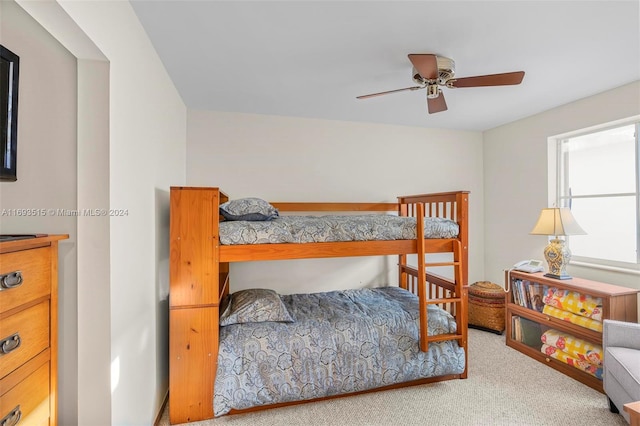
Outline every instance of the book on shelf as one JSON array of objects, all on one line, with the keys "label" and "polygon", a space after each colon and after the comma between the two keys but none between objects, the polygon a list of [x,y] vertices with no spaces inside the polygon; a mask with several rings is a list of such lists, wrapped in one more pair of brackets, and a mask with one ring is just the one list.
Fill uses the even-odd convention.
[{"label": "book on shelf", "polygon": [[541,312],[542,312],[544,306],[543,298],[548,286],[542,284],[520,279],[514,279],[512,282],[512,290],[513,302],[517,305]]},{"label": "book on shelf", "polygon": [[523,302],[521,290],[522,285],[522,281],[520,279],[516,279],[512,281],[512,289],[513,299],[514,303],[523,306],[522,304]]},{"label": "book on shelf", "polygon": [[526,308],[532,309],[531,299],[530,288],[531,283],[528,281],[523,281],[522,283],[523,297],[524,295],[525,304],[522,306],[528,307]]},{"label": "book on shelf", "polygon": [[514,300],[514,303],[524,307],[528,307],[528,298],[526,293],[525,284],[524,280],[519,279],[515,279],[512,283]]},{"label": "book on shelf", "polygon": [[531,308],[539,312],[542,312],[544,305],[543,299],[547,286],[539,283],[531,283],[529,286],[530,300]]},{"label": "book on shelf", "polygon": [[512,323],[512,339],[516,341],[521,341],[521,331],[519,317],[515,316],[511,317]]}]

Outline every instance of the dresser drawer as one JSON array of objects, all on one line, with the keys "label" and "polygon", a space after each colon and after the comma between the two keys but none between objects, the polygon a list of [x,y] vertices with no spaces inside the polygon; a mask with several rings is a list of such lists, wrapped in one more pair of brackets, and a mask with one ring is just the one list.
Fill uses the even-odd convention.
[{"label": "dresser drawer", "polygon": [[[51,290],[51,250],[49,246],[40,248],[0,254],[0,314],[30,301],[49,294]],[[20,280],[17,276],[18,271],[21,278],[21,283],[17,284]]]},{"label": "dresser drawer", "polygon": [[[0,341],[5,341],[5,339],[11,339],[4,345],[5,353],[0,346],[0,378],[4,377],[18,367],[44,350],[49,346],[49,299],[38,304],[0,320]],[[13,348],[17,342],[21,343],[17,347]],[[18,336],[12,339],[12,336]]]},{"label": "dresser drawer", "polygon": [[49,375],[49,363],[47,362],[40,367],[22,381],[2,395],[0,397],[0,425],[3,420],[7,420],[7,425],[12,425],[16,418],[20,416],[19,426],[26,425],[42,426],[49,425],[50,409],[49,390],[50,386]]}]

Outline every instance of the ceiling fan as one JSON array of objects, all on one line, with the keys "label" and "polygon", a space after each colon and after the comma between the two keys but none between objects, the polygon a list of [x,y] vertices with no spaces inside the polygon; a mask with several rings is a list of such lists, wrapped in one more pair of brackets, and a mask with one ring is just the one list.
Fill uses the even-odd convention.
[{"label": "ceiling fan", "polygon": [[439,86],[450,88],[514,85],[520,84],[526,72],[522,71],[458,78],[454,78],[455,70],[455,63],[452,59],[431,54],[409,54],[408,57],[413,66],[412,79],[418,86],[415,86],[359,96],[356,99],[364,99],[387,94],[410,90],[427,89],[427,104],[429,114],[445,111],[447,107],[443,93]]}]

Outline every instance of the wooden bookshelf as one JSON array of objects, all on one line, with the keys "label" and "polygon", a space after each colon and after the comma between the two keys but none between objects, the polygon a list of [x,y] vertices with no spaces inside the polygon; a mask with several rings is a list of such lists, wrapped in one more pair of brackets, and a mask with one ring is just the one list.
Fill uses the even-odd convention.
[{"label": "wooden bookshelf", "polygon": [[[542,342],[535,343],[521,331],[523,324],[537,324],[541,330],[553,329],[570,334],[593,344],[602,345],[602,332],[590,329],[546,314],[541,312],[540,305],[537,310],[533,297],[528,297],[518,290],[521,286],[517,281],[524,282],[524,285],[546,289],[552,288],[571,291],[597,298],[602,299],[602,319],[612,319],[630,322],[637,322],[637,316],[638,290],[574,277],[569,280],[559,280],[546,277],[541,273],[528,273],[516,271],[505,271],[505,288],[509,288],[505,309],[506,345],[515,349],[599,391],[604,393],[602,381],[594,376],[577,368],[555,359],[551,358],[541,351]],[[514,321],[520,324],[514,328]]]}]

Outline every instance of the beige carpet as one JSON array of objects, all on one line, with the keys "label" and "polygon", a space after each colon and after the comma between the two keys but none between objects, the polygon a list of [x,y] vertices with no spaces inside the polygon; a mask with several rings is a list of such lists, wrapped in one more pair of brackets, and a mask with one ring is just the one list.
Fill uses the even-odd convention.
[{"label": "beige carpet", "polygon": [[[313,403],[230,416],[188,424],[194,426],[235,425],[268,426],[297,425],[313,426],[355,425],[518,425],[589,426],[628,425],[621,416],[609,412],[606,396],[506,346],[503,336],[471,329],[469,333],[469,377],[465,380],[456,380]],[[166,410],[159,425],[165,426],[169,424]]]}]

